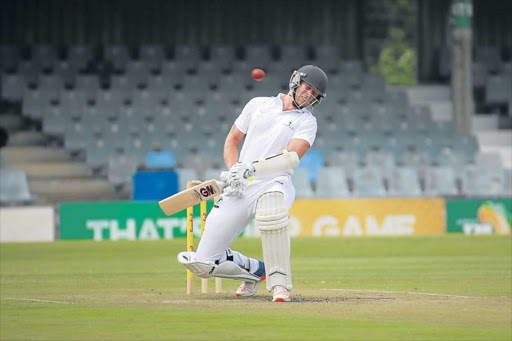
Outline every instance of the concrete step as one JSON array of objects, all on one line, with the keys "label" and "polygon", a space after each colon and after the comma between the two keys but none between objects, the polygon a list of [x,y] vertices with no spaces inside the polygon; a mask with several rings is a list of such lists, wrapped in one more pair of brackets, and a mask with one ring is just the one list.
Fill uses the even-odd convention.
[{"label": "concrete step", "polygon": [[48,180],[39,180],[29,180],[29,186],[31,193],[35,194],[39,197],[39,201],[50,203],[54,203],[74,201],[89,201],[112,200],[116,200],[116,195],[115,190],[112,185],[105,180],[91,179],[70,179]]},{"label": "concrete step", "polygon": [[477,132],[476,135],[480,145],[483,146],[504,146],[502,147],[512,148],[512,130],[508,129],[504,129],[502,130],[486,130]]},{"label": "concrete step", "polygon": [[510,147],[496,146],[483,146],[480,148],[480,152],[485,153],[496,153],[500,155],[503,167],[504,168],[508,168],[508,169],[512,168],[512,150]]},{"label": "concrete step", "polygon": [[482,131],[497,130],[499,126],[499,116],[496,114],[477,114],[472,117],[472,131],[475,133]]},{"label": "concrete step", "polygon": [[8,146],[27,146],[40,145],[38,146],[45,145],[48,141],[48,137],[44,134],[40,132],[36,131],[19,131],[12,133],[9,137]]},{"label": "concrete step", "polygon": [[24,169],[29,179],[77,179],[90,178],[92,175],[92,171],[85,163],[79,162],[32,162],[28,163],[15,163],[8,164],[8,168]]},{"label": "concrete step", "polygon": [[500,154],[504,168],[512,168],[512,130],[509,129],[505,130],[490,130],[480,131],[475,134],[478,140],[481,152],[486,153],[496,153]]},{"label": "concrete step", "polygon": [[55,147],[33,146],[5,146],[1,151],[2,156],[7,165],[19,163],[40,162],[46,162],[69,161],[71,158],[68,151],[64,149]]},{"label": "concrete step", "polygon": [[449,86],[441,85],[417,85],[419,86],[407,87],[406,92],[408,96],[409,100],[412,105],[423,105],[431,103],[433,101],[451,101],[451,90]]}]

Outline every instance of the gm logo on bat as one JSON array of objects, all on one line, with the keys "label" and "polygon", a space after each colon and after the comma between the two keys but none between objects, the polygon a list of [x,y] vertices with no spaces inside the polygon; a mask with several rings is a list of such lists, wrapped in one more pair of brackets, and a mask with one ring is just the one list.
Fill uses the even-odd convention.
[{"label": "gm logo on bat", "polygon": [[213,186],[209,185],[199,189],[199,191],[202,197],[206,198],[217,194]]}]

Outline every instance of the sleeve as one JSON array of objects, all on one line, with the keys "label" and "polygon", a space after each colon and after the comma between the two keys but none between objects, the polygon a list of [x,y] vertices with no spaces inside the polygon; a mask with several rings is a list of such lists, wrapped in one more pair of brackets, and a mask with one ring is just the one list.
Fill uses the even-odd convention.
[{"label": "sleeve", "polygon": [[247,133],[249,126],[251,117],[256,105],[256,99],[254,98],[248,102],[244,107],[241,113],[235,121],[235,125],[242,133],[247,134]]},{"label": "sleeve", "polygon": [[296,130],[292,138],[293,139],[297,138],[298,139],[302,139],[307,141],[310,145],[310,147],[312,147],[316,137],[317,127],[317,123],[316,118],[312,115],[311,115],[305,120],[304,120]]}]

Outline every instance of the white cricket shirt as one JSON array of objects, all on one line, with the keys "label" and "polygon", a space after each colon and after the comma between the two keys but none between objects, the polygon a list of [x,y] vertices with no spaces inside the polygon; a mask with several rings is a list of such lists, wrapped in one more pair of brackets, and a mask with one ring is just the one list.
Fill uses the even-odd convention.
[{"label": "white cricket shirt", "polygon": [[246,135],[240,155],[239,160],[246,163],[265,158],[279,153],[286,149],[291,139],[297,138],[305,140],[312,146],[316,137],[317,127],[317,122],[315,116],[307,109],[283,111],[283,103],[281,97],[284,94],[279,94],[275,97],[258,97],[254,98],[248,102],[235,122],[236,127]]}]

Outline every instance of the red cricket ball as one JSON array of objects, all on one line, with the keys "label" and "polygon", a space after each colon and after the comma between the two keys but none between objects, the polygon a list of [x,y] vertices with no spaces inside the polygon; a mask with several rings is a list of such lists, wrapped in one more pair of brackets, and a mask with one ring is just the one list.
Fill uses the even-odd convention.
[{"label": "red cricket ball", "polygon": [[256,68],[252,70],[252,77],[257,81],[262,81],[265,77],[265,73],[262,69]]}]

